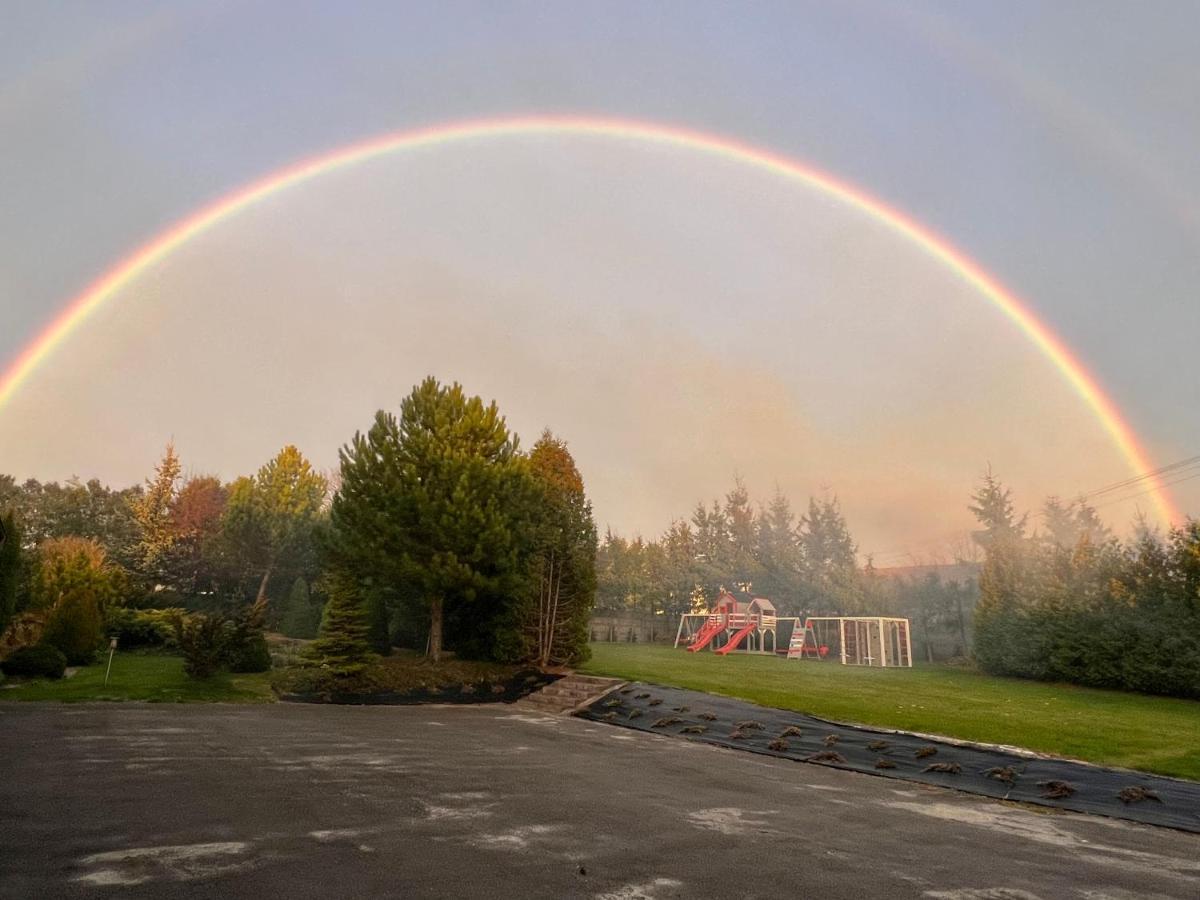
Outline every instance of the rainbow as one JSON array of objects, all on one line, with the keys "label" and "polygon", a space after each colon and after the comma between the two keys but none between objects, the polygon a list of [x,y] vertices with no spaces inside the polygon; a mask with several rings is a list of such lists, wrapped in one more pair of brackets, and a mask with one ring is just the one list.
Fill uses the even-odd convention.
[{"label": "rainbow", "polygon": [[[1057,370],[1090,409],[1137,476],[1148,477],[1153,470],[1148,454],[1113,402],[1081,362],[1047,325],[1038,320],[1027,304],[949,242],[905,214],[836,177],[773,152],[732,139],[677,127],[622,119],[568,116],[532,116],[465,121],[385,134],[304,159],[235,190],[182,219],[108,270],[68,303],[65,309],[0,373],[0,411],[32,373],[87,320],[89,315],[121,290],[186,243],[261,200],[317,177],[395,152],[462,142],[535,135],[590,136],[684,149],[751,166],[823,193],[861,212],[913,244],[972,287],[1021,330]],[[1151,497],[1164,523],[1182,520],[1165,486],[1153,479]]]}]

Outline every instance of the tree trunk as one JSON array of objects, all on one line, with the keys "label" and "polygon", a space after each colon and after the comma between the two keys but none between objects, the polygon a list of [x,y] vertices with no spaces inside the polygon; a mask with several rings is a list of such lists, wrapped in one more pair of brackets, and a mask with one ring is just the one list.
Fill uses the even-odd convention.
[{"label": "tree trunk", "polygon": [[272,567],[268,567],[264,572],[261,580],[256,598],[256,603],[261,603],[266,600],[268,584],[272,571]]},{"label": "tree trunk", "polygon": [[430,619],[429,648],[428,653],[434,662],[440,662],[442,650],[443,626],[443,598],[439,596],[432,599],[430,605]]},{"label": "tree trunk", "polygon": [[563,566],[560,561],[557,581],[551,578],[550,616],[544,658],[542,663],[543,667],[548,666],[552,655],[561,589],[562,573]]},{"label": "tree trunk", "polygon": [[956,591],[955,597],[957,617],[963,654],[967,654],[968,641],[966,632],[961,593]]}]

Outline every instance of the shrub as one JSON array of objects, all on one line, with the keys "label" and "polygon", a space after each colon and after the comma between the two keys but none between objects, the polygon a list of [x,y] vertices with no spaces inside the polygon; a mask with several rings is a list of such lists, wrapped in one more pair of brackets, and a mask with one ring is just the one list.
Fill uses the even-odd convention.
[{"label": "shrub", "polygon": [[225,655],[226,661],[231,671],[239,673],[268,671],[272,665],[264,633],[264,625],[267,609],[266,598],[244,607],[229,620],[229,632]]},{"label": "shrub", "polygon": [[39,644],[34,646],[18,649],[0,664],[0,668],[6,676],[39,677],[58,679],[63,676],[68,661],[63,653],[55,647],[45,644]]},{"label": "shrub", "polygon": [[41,642],[59,648],[71,665],[86,665],[92,662],[103,638],[103,622],[94,592],[89,587],[76,587],[69,590],[51,610]]},{"label": "shrub", "polygon": [[122,570],[108,561],[104,549],[96,540],[77,537],[48,538],[39,545],[33,565],[29,589],[29,609],[50,609],[71,592],[78,589],[89,589],[98,608],[117,602],[126,586]]},{"label": "shrub", "polygon": [[228,663],[230,671],[236,673],[253,673],[269,671],[272,666],[272,660],[269,648],[264,634],[260,631],[235,645],[230,647],[228,655]]},{"label": "shrub", "polygon": [[230,626],[227,617],[220,614],[195,613],[186,616],[178,612],[172,620],[176,641],[184,657],[184,668],[189,677],[203,679],[210,677],[219,670],[227,658],[230,644]]},{"label": "shrub", "polygon": [[320,609],[318,604],[313,601],[307,582],[301,577],[297,577],[294,582],[286,600],[280,624],[280,632],[291,638],[311,639],[317,636],[320,623]]},{"label": "shrub", "polygon": [[106,610],[105,617],[106,622],[105,629],[107,636],[118,639],[118,646],[124,649],[143,647],[175,647],[173,624],[175,616],[184,612],[180,609],[133,609],[121,607],[114,607]]}]

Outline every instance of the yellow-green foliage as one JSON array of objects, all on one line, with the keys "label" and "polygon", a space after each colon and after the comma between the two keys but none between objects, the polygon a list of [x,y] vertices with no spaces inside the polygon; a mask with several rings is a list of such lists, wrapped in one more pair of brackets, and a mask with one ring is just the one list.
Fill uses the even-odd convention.
[{"label": "yellow-green foliage", "polygon": [[119,602],[124,583],[123,571],[109,562],[104,549],[97,540],[75,537],[46,539],[37,549],[29,589],[28,608],[34,610],[50,610],[71,592],[82,589],[90,591],[98,608],[103,609],[109,604]]}]

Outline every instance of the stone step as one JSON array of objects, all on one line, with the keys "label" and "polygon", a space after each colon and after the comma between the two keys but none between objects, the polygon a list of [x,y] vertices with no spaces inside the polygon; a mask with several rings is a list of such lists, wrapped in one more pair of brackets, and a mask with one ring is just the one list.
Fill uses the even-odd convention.
[{"label": "stone step", "polygon": [[538,692],[528,695],[517,702],[516,706],[542,712],[558,714],[568,713],[595,700],[624,683],[617,679],[572,674],[552,683]]}]

